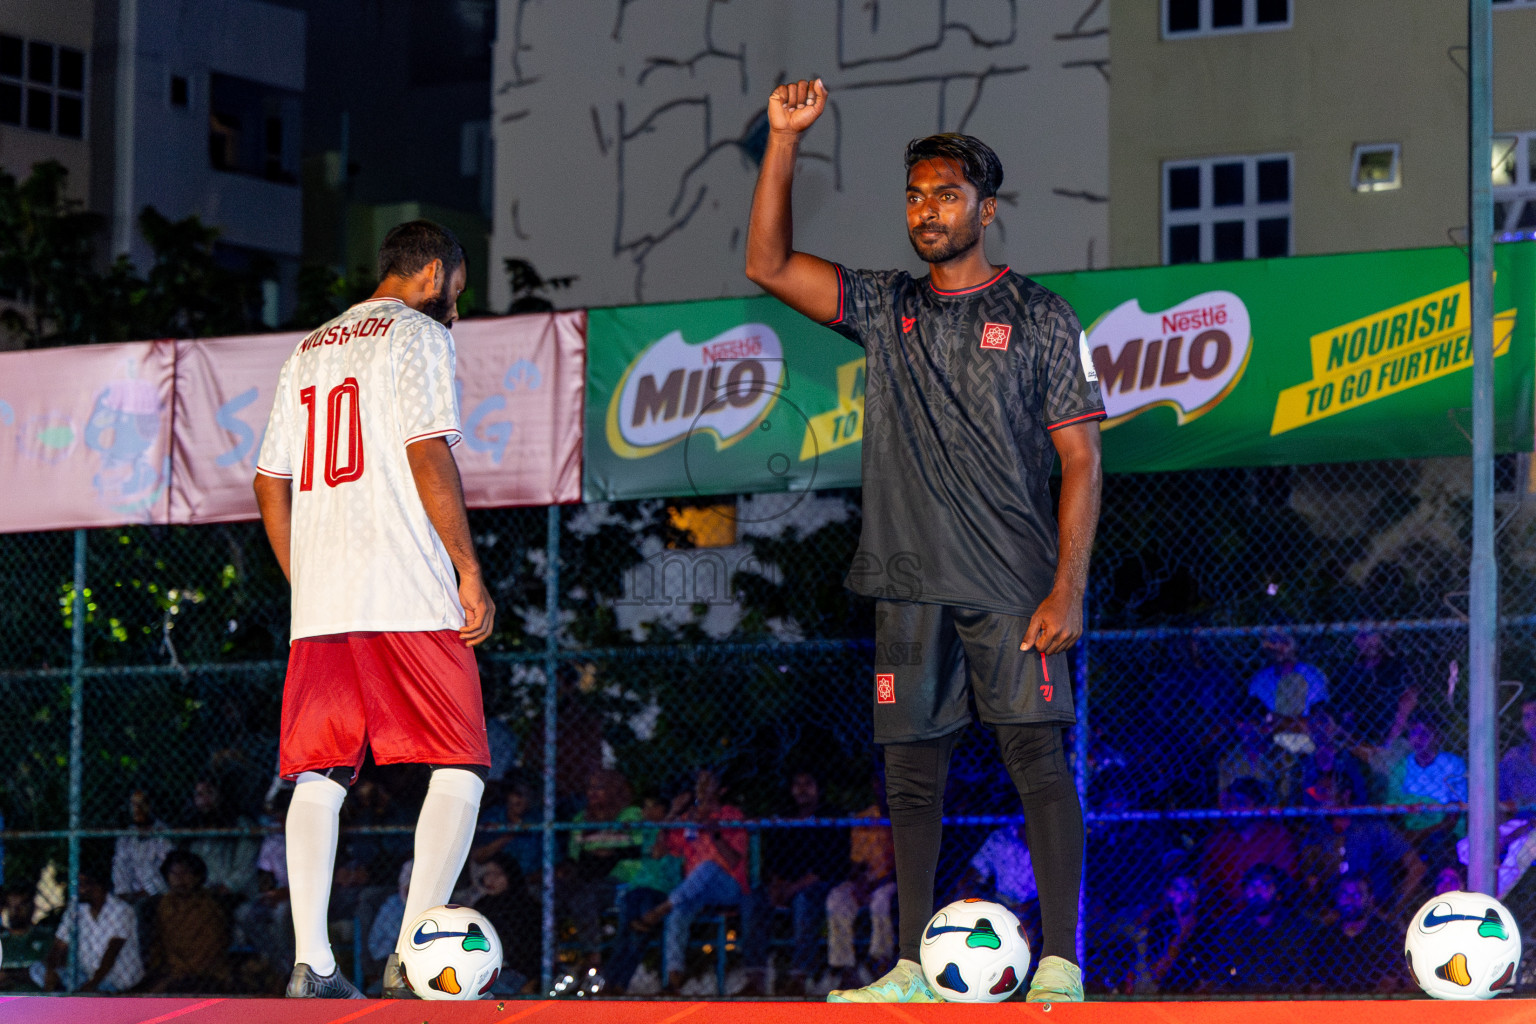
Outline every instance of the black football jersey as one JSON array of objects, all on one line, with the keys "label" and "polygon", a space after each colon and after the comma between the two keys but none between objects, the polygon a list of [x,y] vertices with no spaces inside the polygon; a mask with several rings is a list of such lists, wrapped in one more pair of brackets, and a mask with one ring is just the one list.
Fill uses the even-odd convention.
[{"label": "black football jersey", "polygon": [[866,383],[862,462],[864,502],[860,545],[845,582],[853,591],[876,598],[937,603],[1029,616],[1051,590],[1057,562],[1057,522],[1048,483],[1056,454],[1048,434],[1058,428],[1105,417],[1100,391],[1079,321],[1069,304],[1053,292],[1006,268],[982,285],[956,292],[943,292],[903,271],[854,271],[839,266],[839,316],[826,325],[866,348]]}]

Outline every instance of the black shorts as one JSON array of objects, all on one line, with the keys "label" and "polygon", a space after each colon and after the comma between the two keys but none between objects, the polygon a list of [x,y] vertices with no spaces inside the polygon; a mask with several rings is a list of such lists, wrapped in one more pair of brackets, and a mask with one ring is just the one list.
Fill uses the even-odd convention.
[{"label": "black shorts", "polygon": [[1066,653],[1048,656],[1018,649],[1030,618],[943,605],[882,600],[876,602],[876,647],[873,689],[875,743],[888,744],[943,737],[967,725],[972,719],[968,699],[973,695],[978,715],[985,724],[1076,723]]}]

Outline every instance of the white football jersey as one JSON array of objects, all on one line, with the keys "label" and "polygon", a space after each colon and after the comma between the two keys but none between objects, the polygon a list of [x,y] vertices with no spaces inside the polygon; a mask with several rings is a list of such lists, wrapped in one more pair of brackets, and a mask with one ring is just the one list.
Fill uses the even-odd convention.
[{"label": "white football jersey", "polygon": [[451,445],[461,440],[453,338],[444,326],[396,299],[363,301],[307,336],[283,365],[257,467],[258,473],[294,481],[290,563],[292,594],[291,639],[356,631],[425,631],[464,626],[454,567],[422,504],[407,459],[407,445],[427,438],[446,437]]}]

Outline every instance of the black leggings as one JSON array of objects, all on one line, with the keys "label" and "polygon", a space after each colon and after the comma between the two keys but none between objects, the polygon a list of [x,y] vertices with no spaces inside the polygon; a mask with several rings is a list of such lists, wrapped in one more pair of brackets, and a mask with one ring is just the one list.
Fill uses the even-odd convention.
[{"label": "black leggings", "polygon": [[[1041,956],[1058,956],[1076,964],[1076,936],[1084,847],[1081,807],[1065,759],[1060,724],[998,725],[996,730],[1005,766],[1020,795],[1025,815],[1025,833],[1039,895],[1043,933]],[[899,918],[899,957],[917,961],[922,933],[934,911],[934,880],[942,834],[943,795],[952,751],[959,736],[958,731],[940,739],[885,745],[886,789],[894,841]]]}]

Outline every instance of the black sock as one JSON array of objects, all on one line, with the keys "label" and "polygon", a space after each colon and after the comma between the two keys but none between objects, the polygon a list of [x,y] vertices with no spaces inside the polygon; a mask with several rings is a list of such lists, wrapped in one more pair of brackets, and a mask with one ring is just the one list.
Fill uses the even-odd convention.
[{"label": "black sock", "polygon": [[1080,802],[1065,762],[1060,726],[1053,725],[1000,725],[997,730],[1003,757],[1024,805],[1026,841],[1038,891],[1043,937],[1041,956],[1057,956],[1077,964],[1076,944],[1084,849],[1084,829]]},{"label": "black sock", "polygon": [[918,961],[922,933],[933,913],[934,882],[942,835],[943,794],[952,751],[959,732],[938,739],[885,745],[886,790],[893,835],[899,919],[898,957]]}]

